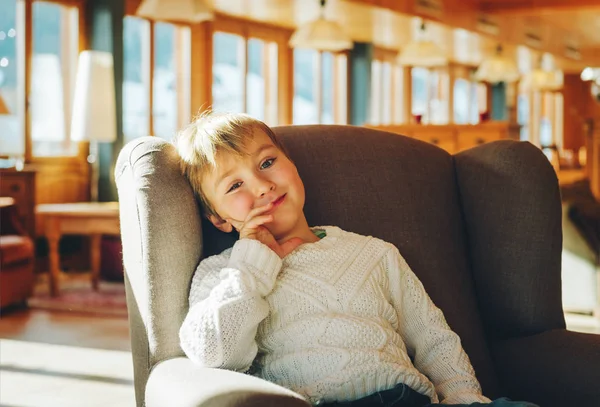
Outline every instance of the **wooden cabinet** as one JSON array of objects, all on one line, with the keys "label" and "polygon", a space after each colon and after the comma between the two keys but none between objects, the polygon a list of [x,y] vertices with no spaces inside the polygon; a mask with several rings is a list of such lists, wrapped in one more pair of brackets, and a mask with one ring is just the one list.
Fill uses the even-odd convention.
[{"label": "wooden cabinet", "polygon": [[420,125],[416,124],[402,125],[370,126],[367,127],[400,134],[431,143],[453,154],[488,142],[505,139],[519,140],[520,126],[517,124],[513,124],[506,122],[493,121],[475,125]]},{"label": "wooden cabinet", "polygon": [[413,133],[412,137],[435,145],[451,153],[454,153],[456,149],[456,141],[455,134],[450,129],[446,130],[442,129],[439,131],[434,129],[430,129],[422,132],[417,132]]},{"label": "wooden cabinet", "polygon": [[19,218],[22,224],[28,232],[31,237],[35,237],[35,171],[28,170],[18,171],[11,169],[0,169],[0,196],[5,196],[12,197],[15,201]]}]

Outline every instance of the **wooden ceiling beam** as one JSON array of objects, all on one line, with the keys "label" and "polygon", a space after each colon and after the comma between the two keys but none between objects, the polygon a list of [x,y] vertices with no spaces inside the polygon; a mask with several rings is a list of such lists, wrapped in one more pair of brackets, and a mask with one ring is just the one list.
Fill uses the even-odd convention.
[{"label": "wooden ceiling beam", "polygon": [[480,0],[479,7],[480,11],[493,14],[525,14],[529,15],[534,14],[544,13],[548,14],[553,13],[559,13],[568,11],[595,10],[600,10],[600,2],[596,0],[509,0]]}]

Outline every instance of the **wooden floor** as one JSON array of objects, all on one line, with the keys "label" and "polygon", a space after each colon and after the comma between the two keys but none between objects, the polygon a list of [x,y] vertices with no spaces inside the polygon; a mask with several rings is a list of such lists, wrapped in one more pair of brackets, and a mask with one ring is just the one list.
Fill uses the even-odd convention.
[{"label": "wooden floor", "polygon": [[133,372],[127,319],[90,316],[65,312],[50,312],[35,310],[21,310],[0,316],[0,407],[91,407],[95,406],[128,407],[135,405],[133,382]]},{"label": "wooden floor", "polygon": [[[0,407],[107,407],[129,407],[135,405],[133,382],[133,376],[127,320],[123,318],[109,318],[61,312],[48,312],[36,310],[24,310],[0,316]],[[598,319],[577,315],[567,315],[568,328],[573,330],[600,334]]]}]

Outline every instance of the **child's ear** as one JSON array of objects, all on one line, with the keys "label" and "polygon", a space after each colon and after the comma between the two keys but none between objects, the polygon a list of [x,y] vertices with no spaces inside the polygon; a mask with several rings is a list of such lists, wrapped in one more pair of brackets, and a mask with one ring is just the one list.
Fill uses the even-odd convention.
[{"label": "child's ear", "polygon": [[218,229],[226,233],[230,233],[233,229],[233,226],[228,222],[215,215],[208,215],[207,217],[214,226]]}]

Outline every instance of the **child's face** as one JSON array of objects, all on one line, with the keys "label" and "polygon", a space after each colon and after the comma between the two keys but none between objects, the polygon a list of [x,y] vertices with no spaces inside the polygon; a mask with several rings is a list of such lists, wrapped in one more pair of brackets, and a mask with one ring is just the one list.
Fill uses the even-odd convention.
[{"label": "child's face", "polygon": [[274,207],[267,213],[273,215],[273,221],[263,225],[278,239],[289,238],[301,225],[304,218],[303,209],[305,198],[304,187],[294,164],[278,149],[264,132],[255,129],[253,138],[247,142],[244,148],[247,155],[237,156],[225,153],[217,153],[217,168],[203,177],[201,184],[202,191],[218,215],[209,217],[212,223],[221,230],[229,232],[233,229],[227,218],[239,222],[244,222],[252,209],[274,202]]}]

